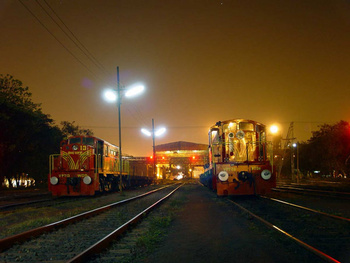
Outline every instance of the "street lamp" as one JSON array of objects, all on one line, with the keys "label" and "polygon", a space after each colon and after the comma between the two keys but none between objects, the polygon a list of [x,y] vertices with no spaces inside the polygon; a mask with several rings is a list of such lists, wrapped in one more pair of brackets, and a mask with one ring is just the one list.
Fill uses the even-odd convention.
[{"label": "street lamp", "polygon": [[163,127],[156,130],[154,128],[154,119],[152,119],[152,131],[148,131],[148,130],[143,128],[142,127],[141,132],[147,136],[152,136],[153,142],[153,175],[155,176],[156,159],[155,142],[155,137],[164,134],[166,130],[167,129]]},{"label": "street lamp", "polygon": [[122,191],[122,173],[123,169],[122,162],[122,156],[121,135],[121,103],[123,95],[126,97],[131,97],[135,96],[139,94],[144,91],[144,86],[142,85],[134,85],[128,88],[120,86],[119,72],[119,68],[117,65],[117,90],[113,89],[109,89],[104,92],[104,97],[106,101],[111,102],[117,102],[118,110],[119,135],[119,189],[121,193]]},{"label": "street lamp", "polygon": [[270,126],[270,131],[272,134],[276,134],[279,130],[278,126],[277,125],[274,125]]},{"label": "street lamp", "polygon": [[[299,183],[299,143],[297,142],[298,143],[293,143],[292,145],[295,149],[296,147],[297,153],[297,157],[296,155],[297,159],[297,183]],[[292,166],[294,169],[294,158],[292,157],[293,158],[293,166]],[[295,155],[292,152],[292,156]]]}]

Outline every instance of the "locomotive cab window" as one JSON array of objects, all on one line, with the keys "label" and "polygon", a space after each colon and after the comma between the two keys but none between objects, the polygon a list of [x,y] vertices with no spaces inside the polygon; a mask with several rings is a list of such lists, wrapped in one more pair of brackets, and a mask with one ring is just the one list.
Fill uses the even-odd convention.
[{"label": "locomotive cab window", "polygon": [[210,144],[219,144],[219,136],[218,129],[212,129],[210,132]]},{"label": "locomotive cab window", "polygon": [[83,144],[86,145],[94,146],[94,139],[90,137],[84,137],[83,140]]},{"label": "locomotive cab window", "polygon": [[228,123],[223,125],[223,129],[225,133],[229,133],[231,132],[235,133],[237,129],[237,123],[233,122]]},{"label": "locomotive cab window", "polygon": [[74,143],[78,144],[81,144],[81,137],[76,137],[74,138],[70,138],[69,140],[69,144],[76,144]]},{"label": "locomotive cab window", "polygon": [[239,124],[239,128],[240,130],[249,131],[254,131],[254,124],[249,122],[240,122]]}]

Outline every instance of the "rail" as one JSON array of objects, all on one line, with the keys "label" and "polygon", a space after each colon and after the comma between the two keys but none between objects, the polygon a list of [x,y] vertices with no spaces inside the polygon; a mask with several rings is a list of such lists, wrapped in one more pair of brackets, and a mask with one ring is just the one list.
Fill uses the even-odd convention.
[{"label": "rail", "polygon": [[178,189],[185,184],[182,184],[179,186],[164,197],[159,200],[144,210],[124,224],[105,237],[90,247],[80,254],[66,262],[70,263],[74,263],[85,262],[93,256],[97,254],[102,252],[105,248],[109,246],[110,243],[120,236],[133,225],[135,225],[152,210],[178,190]]},{"label": "rail", "polygon": [[321,258],[327,261],[327,262],[336,263],[341,263],[341,262],[337,260],[323,252],[319,250],[304,242],[290,234],[260,217],[237,203],[233,201],[228,199],[228,201],[232,203],[247,213],[251,216],[257,219],[268,227],[281,233],[298,244],[310,251]]},{"label": "rail", "polygon": [[343,217],[334,215],[319,211],[313,209],[298,205],[281,200],[264,196],[260,196],[261,198],[265,198],[265,199],[273,201],[278,202],[291,206],[308,211],[312,212],[326,216],[350,222],[350,219],[348,218]]},{"label": "rail", "polygon": [[159,188],[137,196],[119,201],[102,207],[98,208],[76,215],[56,222],[24,232],[19,234],[4,238],[0,240],[0,252],[1,252],[11,247],[16,243],[22,243],[28,239],[32,237],[36,237],[46,232],[52,231],[53,229],[57,229],[63,227],[67,225],[96,215],[114,207],[146,196],[166,188],[170,186],[165,186],[160,188]]}]

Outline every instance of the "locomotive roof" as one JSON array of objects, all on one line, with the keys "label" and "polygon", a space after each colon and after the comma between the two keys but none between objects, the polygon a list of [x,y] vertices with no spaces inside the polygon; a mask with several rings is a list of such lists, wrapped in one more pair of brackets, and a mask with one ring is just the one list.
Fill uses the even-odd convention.
[{"label": "locomotive roof", "polygon": [[232,119],[223,121],[219,121],[214,125],[210,127],[213,128],[221,126],[221,124],[224,124],[232,122],[240,123],[241,122],[247,122],[254,123],[256,125],[260,125],[264,127],[267,126],[259,122],[253,120],[245,119],[237,118],[239,119]]},{"label": "locomotive roof", "polygon": [[68,140],[72,138],[81,137],[86,137],[93,138],[97,140],[103,141],[104,143],[115,147],[119,149],[119,146],[113,145],[115,144],[110,143],[107,141],[98,137],[91,135],[73,135],[75,136],[70,136],[66,139]]}]

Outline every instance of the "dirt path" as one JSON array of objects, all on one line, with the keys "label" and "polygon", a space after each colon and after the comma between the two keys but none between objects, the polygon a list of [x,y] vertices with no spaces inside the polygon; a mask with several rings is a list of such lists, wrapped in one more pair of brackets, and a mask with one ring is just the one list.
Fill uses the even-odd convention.
[{"label": "dirt path", "polygon": [[166,263],[179,262],[183,263],[190,262],[268,262],[284,262],[288,263],[303,262],[322,262],[321,260],[305,251],[298,246],[271,232],[257,222],[248,218],[247,216],[236,210],[223,199],[216,198],[216,195],[200,185],[188,185],[182,190],[188,199],[183,208],[176,217],[173,224],[170,228],[168,235],[160,247],[151,255],[146,258],[143,262],[168,262]]}]

